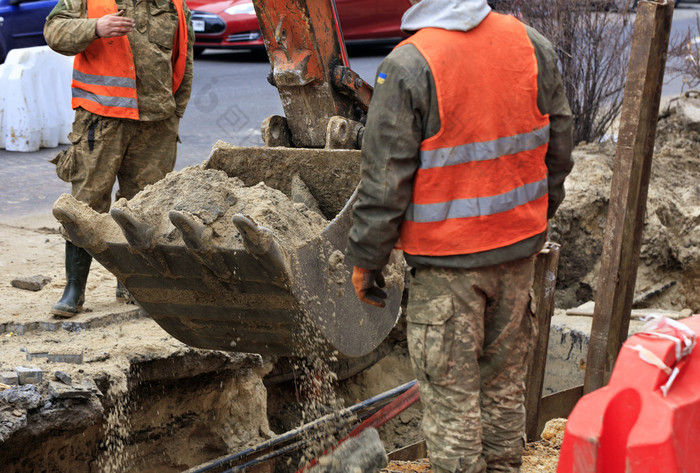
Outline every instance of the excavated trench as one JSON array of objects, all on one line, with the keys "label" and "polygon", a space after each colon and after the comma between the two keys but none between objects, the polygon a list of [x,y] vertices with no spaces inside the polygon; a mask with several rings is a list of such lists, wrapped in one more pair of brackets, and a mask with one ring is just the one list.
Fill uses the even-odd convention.
[{"label": "excavated trench", "polygon": [[[181,472],[216,458],[250,448],[342,406],[350,406],[413,379],[400,322],[378,351],[354,362],[331,362],[325,375],[312,363],[301,363],[295,358],[194,349],[171,337],[135,306],[114,306],[113,297],[109,305],[92,302],[92,310],[69,322],[57,322],[31,308],[49,306],[63,286],[58,282],[50,288],[45,300],[28,299],[25,312],[37,315],[0,318],[0,382],[8,382],[17,366],[42,369],[42,379],[12,387],[0,387],[0,473],[51,472]],[[664,110],[659,124],[635,296],[635,306],[700,312],[700,243],[697,238],[700,221],[700,102],[688,98],[676,100]],[[550,238],[562,244],[556,302],[560,312],[593,299],[606,219],[614,145],[580,145],[575,152],[576,167],[567,181],[567,196],[551,226]],[[379,430],[388,452],[419,439],[420,405],[415,405]],[[278,472],[297,471],[301,453],[284,457],[258,471]],[[81,353],[82,364],[52,362],[36,353]],[[251,181],[263,180],[276,164],[271,159]],[[104,270],[95,267],[99,285],[114,278]],[[313,182],[313,162],[304,165],[306,183]],[[37,238],[55,245],[61,237],[41,234]],[[331,196],[334,182],[321,183]]]},{"label": "excavated trench", "polygon": [[[291,430],[331,410],[329,405],[322,406],[303,384],[308,372],[300,360],[288,358],[268,358],[252,354],[232,354],[192,349],[184,346],[174,347],[167,356],[143,351],[132,345],[128,368],[123,374],[106,368],[94,376],[95,384],[88,393],[75,389],[56,395],[58,380],[44,381],[38,385],[27,385],[0,393],[0,435],[4,435],[1,472],[5,473],[44,472],[147,472],[160,473],[181,472],[210,460],[251,447]],[[391,336],[375,354],[355,363],[334,365],[344,380],[333,383],[337,397],[333,409],[362,400],[410,380],[411,376],[403,342]],[[381,429],[388,449],[418,440],[418,405]],[[284,472],[297,470],[303,450],[278,457],[276,462],[256,471]],[[138,332],[158,329],[148,318],[121,322]],[[91,366],[68,372],[76,385],[81,373],[92,373]],[[334,425],[329,432],[337,436],[341,425]],[[353,376],[348,376],[369,364],[371,368]],[[110,347],[115,358],[121,357],[116,347]],[[40,364],[46,374],[51,373],[48,367]],[[19,423],[13,431],[11,422]]]},{"label": "excavated trench", "polygon": [[[64,323],[16,325],[17,336],[4,339],[1,372],[23,364],[40,371],[42,379],[20,381],[21,387],[0,390],[0,441],[4,441],[2,472],[78,471],[95,472],[180,472],[211,459],[252,446],[343,408],[347,402],[337,392],[345,392],[349,405],[411,380],[410,366],[404,358],[399,377],[385,374],[364,388],[353,375],[383,359],[386,365],[397,341],[391,335],[380,348],[354,359],[336,356],[309,324],[296,315],[291,324],[274,325],[285,311],[297,307],[289,296],[281,306],[279,292],[260,294],[259,307],[239,303],[265,281],[255,262],[262,258],[231,220],[236,213],[273,233],[284,257],[325,231],[329,220],[341,212],[356,186],[359,173],[359,151],[242,149],[218,142],[207,164],[172,173],[128,202],[119,201],[112,207],[138,215],[138,223],[122,230],[126,234],[133,228],[150,228],[135,236],[172,250],[161,279],[144,279],[145,270],[109,266],[98,257],[105,243],[89,244],[92,234],[79,240],[125,284],[143,307],[178,308],[178,315],[151,319],[140,309],[114,314],[94,310]],[[182,342],[209,338],[211,320],[223,320],[218,329],[226,347],[266,348],[276,336],[296,346],[275,345],[265,356],[194,349]],[[320,454],[351,424],[330,426],[327,438],[305,440],[299,449],[275,462],[274,471],[296,471],[302,458]],[[64,215],[81,217],[84,227],[97,228],[94,234],[119,245],[125,239],[111,216],[94,214],[85,206],[73,204]],[[341,260],[328,251],[329,277],[319,285],[339,292],[347,277],[338,282],[336,273],[348,273]],[[123,251],[122,260],[146,260],[160,269],[162,259],[134,244]],[[49,353],[80,350],[82,364],[67,365],[48,360]],[[327,317],[352,319],[354,308],[342,305],[340,298]],[[195,232],[188,234],[168,218],[175,212],[192,222]],[[216,264],[227,251],[246,258],[226,260],[231,272],[219,272]],[[236,332],[240,327],[239,319],[258,328],[254,340]],[[351,327],[360,334],[372,328],[374,321],[357,319]],[[299,300],[300,306],[315,304],[326,292],[317,292]],[[195,320],[187,317],[213,308],[219,312]],[[177,273],[185,260],[190,265],[187,278]],[[178,327],[171,338],[162,328]],[[304,350],[315,355],[284,356]],[[398,276],[403,286],[403,266],[398,266]],[[195,238],[200,245],[195,250],[189,246]],[[394,312],[385,333],[389,331],[395,320]],[[294,283],[289,281],[279,287],[285,289]],[[388,446],[398,442],[387,437]]]}]

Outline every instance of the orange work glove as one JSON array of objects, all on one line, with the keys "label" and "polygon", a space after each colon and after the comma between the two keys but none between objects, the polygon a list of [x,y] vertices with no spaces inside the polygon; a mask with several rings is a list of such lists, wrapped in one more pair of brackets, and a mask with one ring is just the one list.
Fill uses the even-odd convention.
[{"label": "orange work glove", "polygon": [[352,280],[357,296],[361,301],[374,306],[381,307],[385,307],[385,300],[388,294],[380,288],[385,287],[385,281],[383,276],[381,270],[369,270],[355,266],[353,271]]}]

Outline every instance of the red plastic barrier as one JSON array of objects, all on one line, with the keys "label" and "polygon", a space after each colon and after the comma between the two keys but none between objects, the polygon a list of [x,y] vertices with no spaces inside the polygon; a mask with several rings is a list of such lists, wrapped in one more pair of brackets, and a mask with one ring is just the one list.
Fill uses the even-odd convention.
[{"label": "red plastic barrier", "polygon": [[[585,396],[578,402],[568,420],[561,451],[557,473],[700,473],[700,364],[700,347],[693,350],[686,356],[678,356],[677,345],[672,340],[638,333],[627,340],[620,351],[608,385]],[[679,321],[695,333],[700,334],[700,315]],[[654,354],[670,369],[654,365]],[[674,374],[669,371],[678,368],[669,388],[666,384]]]}]

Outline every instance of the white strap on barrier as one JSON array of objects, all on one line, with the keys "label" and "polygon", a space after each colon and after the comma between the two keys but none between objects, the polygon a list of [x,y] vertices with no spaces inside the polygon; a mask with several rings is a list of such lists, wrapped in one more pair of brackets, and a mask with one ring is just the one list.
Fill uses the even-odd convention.
[{"label": "white strap on barrier", "polygon": [[677,321],[665,317],[651,314],[644,319],[648,322],[638,334],[639,335],[670,340],[675,344],[675,359],[672,366],[668,366],[656,355],[642,345],[638,344],[631,348],[639,352],[640,358],[644,361],[657,367],[670,377],[661,389],[665,398],[679,372],[678,363],[690,354],[695,346],[696,342],[696,336],[695,332],[685,325]]}]

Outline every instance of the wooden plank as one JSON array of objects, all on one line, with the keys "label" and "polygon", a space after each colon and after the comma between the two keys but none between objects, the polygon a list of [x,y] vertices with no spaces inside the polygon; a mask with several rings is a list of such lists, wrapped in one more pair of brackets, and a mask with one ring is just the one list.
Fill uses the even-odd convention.
[{"label": "wooden plank", "polygon": [[584,387],[586,393],[604,386],[608,381],[619,350],[627,337],[639,255],[662,84],[674,5],[672,1],[659,3],[650,1],[639,2],[634,29],[629,66],[621,114],[621,122],[616,152],[609,207],[591,333]]},{"label": "wooden plank", "polygon": [[[538,436],[541,434],[547,421],[557,418],[568,418],[576,404],[583,394],[583,384],[575,387],[545,396],[541,399],[540,408],[540,414],[538,419],[537,428]],[[528,441],[534,441],[539,440],[539,437],[533,439],[528,438]]]},{"label": "wooden plank", "polygon": [[[642,320],[649,316],[661,316],[675,320],[677,320],[691,316],[693,312],[689,309],[685,309],[680,311],[663,309],[646,308],[648,309],[631,309],[631,319],[638,320]],[[594,315],[595,305],[593,301],[589,301],[579,306],[566,310],[566,315],[571,316],[584,316],[591,317]]]},{"label": "wooden plank", "polygon": [[536,315],[538,326],[538,337],[534,350],[529,361],[526,385],[526,393],[525,406],[527,415],[526,420],[526,432],[528,440],[536,439],[541,398],[545,373],[551,320],[554,309],[554,299],[560,250],[560,245],[548,241],[545,246],[537,256],[535,267],[535,278],[533,286],[537,310]]},{"label": "wooden plank", "polygon": [[427,446],[425,440],[422,440],[405,447],[395,450],[388,454],[388,459],[391,461],[414,461],[429,457],[428,456]]}]

